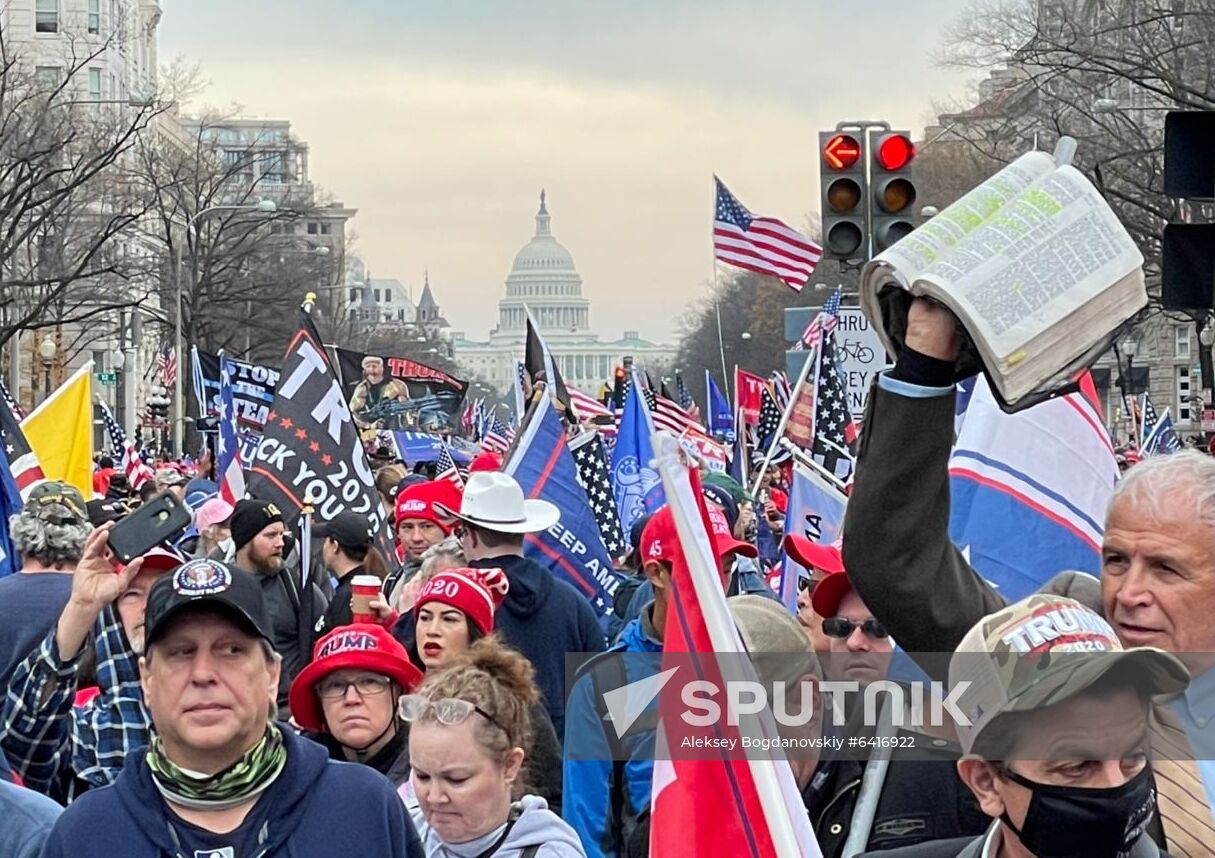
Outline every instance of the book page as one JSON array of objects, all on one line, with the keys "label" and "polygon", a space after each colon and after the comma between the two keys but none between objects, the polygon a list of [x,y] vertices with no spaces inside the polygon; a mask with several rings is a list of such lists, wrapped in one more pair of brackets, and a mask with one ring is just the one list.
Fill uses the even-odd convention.
[{"label": "book page", "polygon": [[967,316],[979,327],[971,333],[983,338],[994,355],[1006,357],[1044,330],[1061,321],[1083,303],[1142,265],[1142,257],[1132,239],[1094,187],[1074,168],[1066,166],[1041,179],[970,235],[945,258],[939,259],[924,272],[924,277],[941,283]]},{"label": "book page", "polygon": [[923,272],[997,214],[1005,205],[1025,192],[1030,186],[1055,170],[1055,160],[1049,153],[1036,151],[1024,154],[919,227],[910,234],[876,257],[874,262],[886,262],[898,270],[907,282],[913,282]]}]

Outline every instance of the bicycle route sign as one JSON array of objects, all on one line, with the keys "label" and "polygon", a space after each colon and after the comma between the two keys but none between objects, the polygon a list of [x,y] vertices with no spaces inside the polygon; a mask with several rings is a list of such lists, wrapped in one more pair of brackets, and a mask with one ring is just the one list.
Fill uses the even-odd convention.
[{"label": "bicycle route sign", "polygon": [[874,374],[892,365],[875,330],[859,308],[844,307],[840,309],[839,322],[835,336],[838,362],[846,383],[851,414],[857,420],[862,419],[869,390]]}]

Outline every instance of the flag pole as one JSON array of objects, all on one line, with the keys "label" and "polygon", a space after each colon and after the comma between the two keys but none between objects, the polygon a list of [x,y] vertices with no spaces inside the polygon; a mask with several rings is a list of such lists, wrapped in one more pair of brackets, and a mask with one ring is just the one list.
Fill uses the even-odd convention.
[{"label": "flag pole", "polygon": [[[719,350],[723,374],[723,379],[728,385],[728,379],[724,377],[727,371],[727,367],[724,349],[724,341],[721,322],[720,305],[719,301],[715,297],[714,305],[716,316],[716,321],[719,344]],[[717,295],[716,266],[714,263],[714,294]]]},{"label": "flag pole", "polygon": [[[750,491],[751,495],[757,495],[763,476],[766,472],[777,449],[790,415],[808,375],[810,366],[813,361],[817,365],[817,358],[822,346],[816,345],[814,351],[808,354],[796,382],[791,389],[789,399],[785,406],[777,428],[766,451],[762,466],[757,472],[754,483]],[[818,409],[816,402],[814,411]]]}]

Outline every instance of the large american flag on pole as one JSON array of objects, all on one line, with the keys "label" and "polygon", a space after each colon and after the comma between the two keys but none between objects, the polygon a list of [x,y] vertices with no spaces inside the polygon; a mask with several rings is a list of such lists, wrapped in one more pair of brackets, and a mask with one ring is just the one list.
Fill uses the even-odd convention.
[{"label": "large american flag on pole", "polygon": [[238,436],[237,416],[231,379],[234,368],[230,362],[220,354],[220,406],[217,460],[217,472],[220,482],[219,494],[227,503],[234,505],[245,496],[246,490],[240,442]]},{"label": "large american flag on pole", "polygon": [[176,352],[172,345],[167,345],[157,354],[156,367],[160,373],[163,384],[167,387],[173,387],[176,382],[178,367]]},{"label": "large american flag on pole", "polygon": [[715,176],[716,198],[713,235],[715,259],[736,267],[777,278],[799,292],[807,283],[822,255],[822,248],[778,219],[752,215],[731,193],[720,179]]},{"label": "large american flag on pole", "polygon": [[4,452],[11,474],[19,492],[24,498],[36,483],[45,478],[39,461],[25,437],[17,417],[5,401],[0,400],[0,441],[4,446]]},{"label": "large american flag on pole", "polygon": [[104,402],[98,402],[102,411],[103,421],[109,434],[114,451],[121,459],[119,469],[126,475],[129,486],[134,490],[138,490],[143,484],[154,478],[154,472],[140,457],[133,443],[126,435]]}]

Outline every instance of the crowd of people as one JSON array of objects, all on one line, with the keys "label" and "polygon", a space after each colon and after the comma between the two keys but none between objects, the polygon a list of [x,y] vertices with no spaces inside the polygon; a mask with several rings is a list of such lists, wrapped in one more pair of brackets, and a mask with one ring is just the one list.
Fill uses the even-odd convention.
[{"label": "crowd of people", "polygon": [[[672,507],[662,506],[630,527],[610,616],[603,622],[584,594],[526,555],[526,539],[559,523],[557,507],[532,497],[489,456],[456,483],[380,461],[375,483],[392,523],[398,553],[386,557],[369,518],[346,511],[317,526],[304,545],[276,505],[253,497],[229,504],[208,479],[165,466],[137,493],[107,459],[99,460],[92,499],[61,481],[37,484],[10,525],[21,571],[0,580],[0,855],[240,858],[361,854],[465,858],[647,855],[652,827],[659,720],[654,702],[621,734],[612,722],[603,693],[660,670],[685,548]],[[947,310],[916,300],[902,353],[871,391],[840,546],[782,533],[788,473],[778,466],[763,476],[763,501],[723,474],[703,474],[703,503],[725,603],[760,681],[785,689],[787,712],[809,701],[815,717],[778,727],[782,736],[819,749],[786,760],[822,854],[1007,858],[1196,858],[1215,852],[1215,459],[1193,451],[1146,458],[1127,467],[1107,514],[1101,577],[1066,571],[1039,592],[1012,604],[978,574],[948,537],[957,327]],[[871,685],[917,677],[971,689],[961,699],[968,723],[921,725],[891,704],[875,722],[862,704]],[[123,565],[108,546],[112,529],[161,492],[170,492],[191,510],[192,527]],[[823,738],[911,738],[888,752],[831,754]],[[826,682],[850,683],[841,723],[827,719],[820,690]],[[780,601],[772,575],[787,560],[799,574],[795,611]],[[755,539],[760,518],[781,545],[775,564],[761,557]],[[368,575],[378,583],[369,602],[357,590]],[[733,826],[740,820],[705,818],[704,826]]]}]

